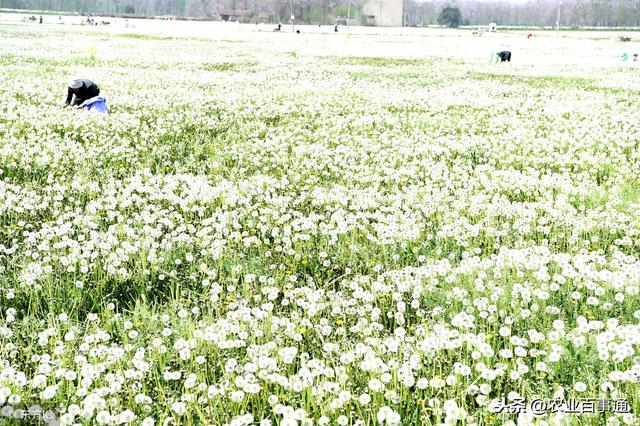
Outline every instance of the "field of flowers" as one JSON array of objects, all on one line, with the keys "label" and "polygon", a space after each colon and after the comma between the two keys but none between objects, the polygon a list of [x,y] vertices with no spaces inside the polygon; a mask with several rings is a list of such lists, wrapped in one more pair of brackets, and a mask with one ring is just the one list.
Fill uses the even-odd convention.
[{"label": "field of flowers", "polygon": [[[640,66],[618,60],[622,48],[640,51],[637,41],[620,45],[608,33],[591,32],[490,34],[478,39],[463,31],[354,29],[334,34],[332,28],[302,27],[302,34],[271,32],[272,27],[215,23],[138,23],[135,29],[28,24],[8,20],[0,24],[0,424],[49,424],[234,425],[368,425],[637,424],[640,398]],[[593,414],[496,412],[496,406],[535,399],[607,398],[613,405]],[[111,109],[109,116],[61,109],[69,77],[86,76],[99,83]],[[488,64],[490,52],[506,48],[514,51],[512,64]],[[629,409],[614,405],[626,399]]]}]

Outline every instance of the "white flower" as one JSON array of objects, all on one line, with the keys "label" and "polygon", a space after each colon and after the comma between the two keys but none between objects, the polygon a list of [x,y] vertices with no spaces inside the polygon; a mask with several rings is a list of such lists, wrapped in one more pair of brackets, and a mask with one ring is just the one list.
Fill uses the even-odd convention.
[{"label": "white flower", "polygon": [[461,414],[461,411],[458,406],[456,402],[456,401],[451,399],[446,401],[445,402],[443,406],[446,416],[450,417],[451,418],[456,419],[460,418]]},{"label": "white flower", "polygon": [[136,417],[134,412],[130,410],[127,409],[120,413],[120,418],[122,423],[131,423],[135,418]]},{"label": "white flower", "polygon": [[110,423],[112,418],[109,412],[107,411],[101,411],[97,413],[96,418],[96,422],[99,424],[106,424]]},{"label": "white flower", "polygon": [[180,416],[182,416],[186,411],[186,405],[182,402],[177,401],[172,403],[171,408],[173,412]]},{"label": "white flower", "polygon": [[358,398],[359,403],[363,405],[366,405],[370,403],[371,401],[371,396],[370,398],[369,394],[363,393],[365,394],[361,394]]},{"label": "white flower", "polygon": [[288,364],[292,364],[298,351],[296,347],[286,347],[281,349],[280,349],[279,353],[283,363]]},{"label": "white flower", "polygon": [[41,398],[45,400],[52,399],[56,394],[58,389],[58,385],[52,385],[48,386],[43,390],[41,394]]},{"label": "white flower", "polygon": [[244,398],[245,393],[242,391],[235,391],[231,394],[230,398],[232,402],[236,403],[240,403]]},{"label": "white flower", "polygon": [[579,382],[581,381],[574,383],[574,389],[578,392],[582,392],[586,391],[587,387],[587,385],[583,382]]}]

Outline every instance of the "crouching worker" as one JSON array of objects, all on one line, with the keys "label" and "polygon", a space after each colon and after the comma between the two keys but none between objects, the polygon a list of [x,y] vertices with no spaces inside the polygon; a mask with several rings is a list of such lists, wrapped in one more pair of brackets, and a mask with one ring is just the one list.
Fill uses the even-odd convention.
[{"label": "crouching worker", "polygon": [[88,79],[74,79],[69,82],[67,96],[64,107],[72,106],[77,108],[84,102],[99,95],[100,91],[99,87],[95,83]]},{"label": "crouching worker", "polygon": [[83,108],[87,110],[105,113],[109,112],[108,111],[105,98],[99,95],[100,91],[99,87],[93,82],[87,79],[75,79],[69,82],[68,93],[67,98],[65,103],[65,107],[73,106],[75,108]]},{"label": "crouching worker", "polygon": [[502,52],[498,52],[497,55],[500,60],[500,62],[504,62],[506,61],[510,62],[511,56],[511,52],[509,51],[500,51]]}]

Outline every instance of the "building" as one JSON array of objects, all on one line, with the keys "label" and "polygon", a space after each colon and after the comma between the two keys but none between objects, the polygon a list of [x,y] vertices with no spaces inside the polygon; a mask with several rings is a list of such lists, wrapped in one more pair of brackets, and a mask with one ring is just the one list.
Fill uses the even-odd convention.
[{"label": "building", "polygon": [[220,11],[221,20],[225,21],[246,23],[250,22],[251,18],[251,11],[247,10],[241,10],[229,9]]},{"label": "building", "polygon": [[257,12],[255,16],[255,20],[256,18],[258,22],[266,23],[268,22],[272,22],[272,20],[274,16],[271,12]]},{"label": "building", "polygon": [[364,4],[363,11],[367,25],[387,27],[399,27],[404,26],[404,0],[369,0]]}]

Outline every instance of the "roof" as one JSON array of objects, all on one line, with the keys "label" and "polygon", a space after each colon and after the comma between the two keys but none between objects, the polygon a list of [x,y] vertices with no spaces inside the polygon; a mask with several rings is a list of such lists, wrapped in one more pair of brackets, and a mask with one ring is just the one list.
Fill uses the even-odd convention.
[{"label": "roof", "polygon": [[249,10],[242,10],[226,9],[228,10],[223,10],[218,13],[221,15],[248,15],[252,12]]}]

